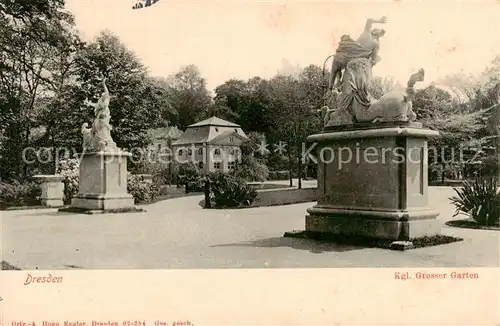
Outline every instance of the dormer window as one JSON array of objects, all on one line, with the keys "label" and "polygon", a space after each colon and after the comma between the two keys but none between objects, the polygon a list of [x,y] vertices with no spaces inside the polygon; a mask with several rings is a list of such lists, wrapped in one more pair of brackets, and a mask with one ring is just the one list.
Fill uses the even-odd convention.
[{"label": "dormer window", "polygon": [[230,137],[229,141],[232,142],[234,142],[234,137]]},{"label": "dormer window", "polygon": [[238,133],[238,129],[235,128],[234,130],[237,134]]},{"label": "dormer window", "polygon": [[217,127],[216,126],[215,130],[217,133],[219,131]]}]

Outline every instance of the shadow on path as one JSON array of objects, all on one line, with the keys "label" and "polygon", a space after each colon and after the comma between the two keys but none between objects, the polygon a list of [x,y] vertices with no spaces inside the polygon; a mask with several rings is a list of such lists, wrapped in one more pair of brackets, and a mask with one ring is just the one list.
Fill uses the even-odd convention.
[{"label": "shadow on path", "polygon": [[312,253],[335,252],[341,252],[365,249],[367,247],[329,243],[306,239],[278,237],[263,239],[252,241],[235,243],[215,245],[210,247],[265,247],[269,248],[284,247],[288,247],[293,249],[310,251]]}]

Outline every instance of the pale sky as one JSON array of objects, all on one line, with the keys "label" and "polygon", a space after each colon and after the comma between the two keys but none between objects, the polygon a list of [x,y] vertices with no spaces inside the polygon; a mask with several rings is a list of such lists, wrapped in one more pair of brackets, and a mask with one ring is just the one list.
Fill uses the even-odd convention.
[{"label": "pale sky", "polygon": [[102,29],[108,29],[118,36],[127,47],[135,52],[154,76],[167,76],[178,71],[182,65],[197,64],[210,89],[231,78],[247,79],[254,76],[273,77],[285,62],[303,67],[310,64],[322,66],[325,59],[334,52],[341,35],[346,34],[356,37],[362,32],[366,19],[387,16],[387,24],[375,26],[385,28],[386,34],[381,40],[380,54],[382,61],[374,67],[374,76],[392,76],[404,84],[419,67],[426,70],[426,80],[424,85],[450,74],[462,72],[476,74],[482,71],[500,51],[500,1],[459,1],[441,0],[415,1],[237,1],[185,1],[163,0],[147,8],[132,10],[133,0],[66,0],[68,8],[75,14],[77,26],[85,40],[92,40]]}]

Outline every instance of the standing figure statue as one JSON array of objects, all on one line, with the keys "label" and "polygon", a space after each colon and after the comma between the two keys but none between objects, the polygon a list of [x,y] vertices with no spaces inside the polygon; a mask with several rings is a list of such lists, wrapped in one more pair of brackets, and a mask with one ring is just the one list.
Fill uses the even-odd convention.
[{"label": "standing figure statue", "polygon": [[378,54],[380,46],[379,41],[380,37],[385,36],[385,30],[376,28],[372,29],[372,23],[379,23],[384,24],[388,21],[385,16],[378,20],[372,19],[367,19],[363,33],[362,33],[355,42],[349,35],[343,35],[340,42],[333,59],[329,85],[329,91],[332,91],[334,87],[339,89],[342,79],[342,70],[345,69],[350,60],[358,58],[363,58],[370,59],[372,66],[379,62],[380,58]]},{"label": "standing figure statue", "polygon": [[86,123],[82,126],[82,133],[84,137],[84,148],[88,150],[112,150],[117,149],[116,145],[112,139],[110,131],[112,130],[110,123],[110,109],[109,111],[110,95],[106,83],[106,78],[103,78],[102,83],[104,91],[97,103],[92,103],[87,101],[87,104],[94,107],[94,121],[91,128],[89,130]]}]

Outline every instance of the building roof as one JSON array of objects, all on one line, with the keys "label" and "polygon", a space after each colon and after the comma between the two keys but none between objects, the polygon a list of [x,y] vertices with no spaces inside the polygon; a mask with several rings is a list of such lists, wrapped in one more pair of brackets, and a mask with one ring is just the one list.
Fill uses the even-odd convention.
[{"label": "building roof", "polygon": [[209,118],[199,122],[190,125],[186,128],[205,126],[211,126],[232,127],[240,127],[240,125],[224,120],[214,116],[214,117]]},{"label": "building roof", "polygon": [[217,143],[217,142],[227,138],[227,137],[231,136],[235,136],[243,140],[248,140],[248,138],[247,136],[243,134],[243,135],[235,131],[229,130],[230,131],[225,131],[217,135],[208,141],[210,143]]},{"label": "building roof", "polygon": [[170,126],[168,127],[152,129],[148,131],[151,136],[155,139],[178,139],[182,136],[183,132],[176,127],[178,126]]},{"label": "building roof", "polygon": [[[201,143],[212,143],[223,140],[231,135],[234,135],[245,141],[249,139],[239,125],[226,121],[216,117],[212,117],[202,121],[188,126],[186,130],[178,140],[172,145],[183,145]],[[220,130],[216,128],[220,126]]]},{"label": "building roof", "polygon": [[210,130],[210,128],[188,128],[183,134],[173,145],[182,145],[200,143],[207,142],[209,138]]}]

